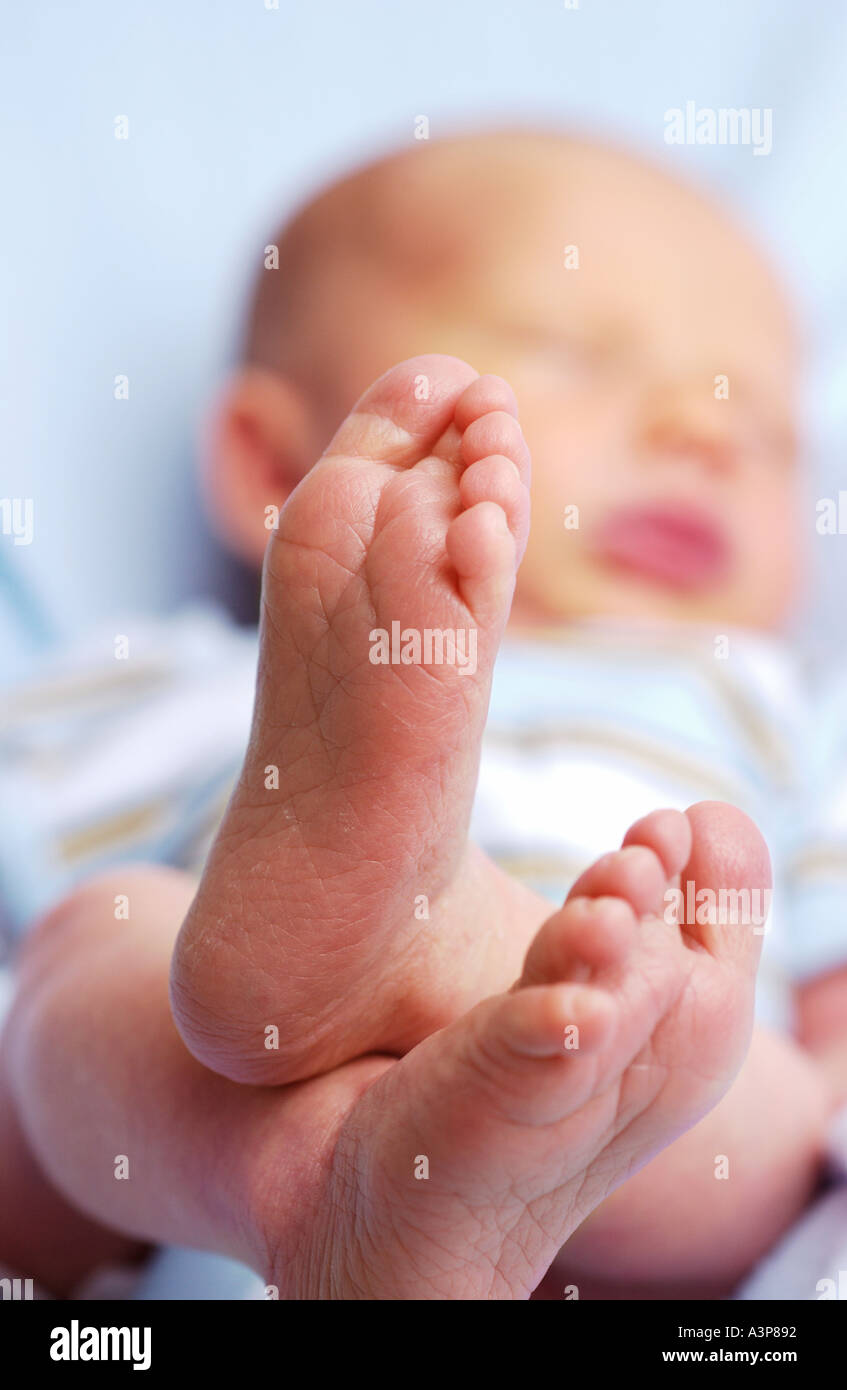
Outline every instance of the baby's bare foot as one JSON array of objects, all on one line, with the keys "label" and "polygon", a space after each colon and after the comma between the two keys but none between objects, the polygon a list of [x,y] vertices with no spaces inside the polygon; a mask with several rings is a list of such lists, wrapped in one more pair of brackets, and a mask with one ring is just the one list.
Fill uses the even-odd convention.
[{"label": "baby's bare foot", "polygon": [[623,849],[600,860],[578,882],[564,907],[545,923],[528,952],[523,977],[511,993],[481,1003],[465,1017],[427,1039],[375,1081],[349,1115],[334,1154],[337,1179],[356,1202],[347,1276],[361,1297],[527,1298],[571,1233],[605,1196],[714,1105],[731,1083],[749,1044],[759,940],[751,922],[677,926],[665,916],[665,893],[680,873],[700,890],[769,888],[768,854],[756,829],[742,813],[717,803],[702,803],[686,814],[659,811],[631,829]]},{"label": "baby's bare foot", "polygon": [[[596,1203],[718,1099],[740,1063],[749,1029],[757,939],[748,928],[677,927],[649,913],[687,855],[681,886],[714,890],[767,885],[767,854],[751,823],[730,808],[706,804],[687,813],[656,813],[631,830],[626,848],[591,868],[566,905],[537,934],[518,985],[422,1043],[401,1060],[370,1055],[291,1087],[245,1087],[222,1079],[190,1057],[172,1025],[166,983],[175,932],[192,890],[181,875],[153,869],[133,871],[133,921],[114,935],[114,892],[127,891],[126,872],[80,890],[28,937],[5,1054],[21,1119],[39,1162],[68,1200],[107,1225],[150,1241],[175,1240],[252,1262],[285,1297],[524,1298],[536,1287],[560,1244]],[[110,1157],[117,1152],[133,1155],[133,1183],[110,1181]]]},{"label": "baby's bare foot", "polygon": [[498,986],[504,961],[515,970],[527,937],[503,932],[504,899],[516,892],[466,841],[494,658],[510,606],[516,568],[528,533],[528,458],[510,388],[498,377],[480,377],[456,358],[432,356],[412,359],[388,371],[365,394],[283,510],[266,557],[257,697],[250,745],[242,774],[179,939],[172,974],[172,1003],[182,1037],[199,1060],[234,1079],[274,1084],[315,1073],[365,1051],[402,1051]]}]

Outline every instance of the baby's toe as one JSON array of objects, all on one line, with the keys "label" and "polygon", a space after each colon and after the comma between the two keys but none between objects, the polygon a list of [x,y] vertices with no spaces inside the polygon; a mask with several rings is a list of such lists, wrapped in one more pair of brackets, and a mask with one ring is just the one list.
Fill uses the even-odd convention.
[{"label": "baby's toe", "polygon": [[668,880],[680,873],[690,857],[692,842],[692,830],[691,823],[685,813],[672,809],[659,809],[635,822],[626,833],[622,842],[624,847],[640,846],[652,849],[662,863]]},{"label": "baby's toe", "polygon": [[517,560],[516,542],[503,509],[493,501],[485,500],[460,513],[449,525],[445,541],[448,556],[456,571],[463,600],[481,626],[501,626],[505,623],[514,588]]},{"label": "baby's toe", "polygon": [[609,897],[574,897],[544,923],[537,933],[527,952],[523,974],[517,988],[562,980],[583,981],[590,979],[595,972],[609,969],[622,961],[633,945],[638,924],[632,906],[621,898]]},{"label": "baby's toe", "polygon": [[465,430],[461,442],[461,459],[466,467],[492,455],[502,455],[512,460],[524,480],[528,481],[530,462],[529,450],[517,419],[511,414],[502,410],[492,410],[472,421]]},{"label": "baby's toe", "polygon": [[554,984],[523,988],[501,999],[486,1025],[483,1049],[486,1056],[505,1076],[526,1071],[520,1064],[531,1058],[562,1057],[570,1050],[589,1053],[600,1047],[608,1040],[616,1015],[616,1005],[612,995],[601,989],[579,983],[562,982]]},{"label": "baby's toe", "polygon": [[458,430],[465,431],[469,425],[480,417],[493,411],[501,411],[518,418],[518,406],[516,397],[509,383],[501,377],[491,374],[485,374],[478,377],[467,386],[457,402],[454,417]]},{"label": "baby's toe", "polygon": [[667,876],[663,863],[654,850],[640,845],[632,845],[604,855],[579,876],[569,893],[567,901],[580,896],[593,898],[610,896],[625,899],[639,917],[662,911],[667,884]]},{"label": "baby's toe", "polygon": [[494,455],[480,460],[464,470],[460,480],[460,499],[466,510],[484,501],[492,501],[502,509],[517,545],[519,559],[524,550],[529,530],[529,494],[514,463],[504,455]]},{"label": "baby's toe", "polygon": [[680,878],[681,908],[679,922],[688,938],[707,948],[713,954],[754,967],[757,963],[770,906],[771,872],[769,852],[761,834],[751,819],[738,808],[721,802],[700,802],[689,808],[686,814],[692,829],[692,850]]},{"label": "baby's toe", "polygon": [[453,424],[454,409],[462,394],[478,374],[461,359],[441,354],[427,354],[407,359],[388,370],[366,390],[339,428],[323,457],[359,457],[407,468],[429,453],[436,443]]}]

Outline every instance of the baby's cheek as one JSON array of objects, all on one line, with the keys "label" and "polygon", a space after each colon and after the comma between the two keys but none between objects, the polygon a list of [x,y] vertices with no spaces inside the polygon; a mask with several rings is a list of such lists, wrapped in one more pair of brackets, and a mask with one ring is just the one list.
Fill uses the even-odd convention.
[{"label": "baby's cheek", "polygon": [[786,496],[760,494],[753,501],[747,517],[747,523],[737,538],[745,581],[763,600],[769,608],[777,609],[788,604],[801,580],[804,563],[803,529],[799,503],[796,509]]},{"label": "baby's cheek", "polygon": [[765,553],[770,555],[775,571],[798,571],[802,557],[806,527],[799,500],[795,501],[786,491],[772,495],[770,506],[765,509],[761,540]]}]

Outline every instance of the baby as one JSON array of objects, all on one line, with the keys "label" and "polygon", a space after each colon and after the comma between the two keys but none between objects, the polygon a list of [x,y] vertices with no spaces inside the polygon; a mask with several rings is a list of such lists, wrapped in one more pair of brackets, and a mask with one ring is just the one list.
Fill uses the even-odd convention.
[{"label": "baby", "polygon": [[[623,153],[559,135],[504,132],[418,147],[337,182],[287,226],[255,298],[244,357],[218,412],[208,473],[212,504],[230,544],[265,570],[254,720],[245,762],[199,881],[165,868],[116,871],[75,891],[28,936],[4,1050],[10,1133],[0,1255],[62,1287],[94,1262],[157,1240],[196,1245],[244,1258],[286,1297],[561,1297],[565,1283],[587,1296],[724,1295],[802,1210],[818,1181],[825,1117],[840,1095],[844,972],[834,967],[796,992],[798,1044],[751,1025],[762,920],[723,921],[685,908],[728,891],[748,903],[770,888],[768,850],[749,817],[711,797],[715,787],[766,820],[791,778],[771,778],[750,748],[789,724],[767,645],[735,636],[778,627],[797,589],[794,326],[756,249],[699,194]],[[468,838],[495,657],[508,619],[511,639],[498,679],[475,819],[482,850]],[[716,638],[730,645],[737,687],[714,694]],[[594,782],[575,771],[587,748],[613,755]],[[53,1202],[51,1228],[34,1238],[28,1210]],[[56,1274],[61,1228],[74,1254]],[[116,1155],[129,1162],[132,1182],[115,1180]],[[117,896],[132,904],[128,920],[114,920]],[[591,862],[589,846],[623,844]],[[529,528],[530,449],[535,520]],[[667,906],[682,889],[681,921]]]}]

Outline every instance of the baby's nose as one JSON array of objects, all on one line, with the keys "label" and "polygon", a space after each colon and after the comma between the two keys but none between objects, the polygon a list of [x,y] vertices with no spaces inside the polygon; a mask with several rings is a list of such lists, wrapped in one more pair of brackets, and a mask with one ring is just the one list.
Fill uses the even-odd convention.
[{"label": "baby's nose", "polygon": [[644,448],[648,455],[665,459],[673,457],[690,462],[710,471],[727,472],[737,465],[739,454],[738,424],[735,412],[723,387],[721,378],[716,377],[713,391],[707,382],[689,386],[668,387],[652,392],[644,407],[640,432]]}]

